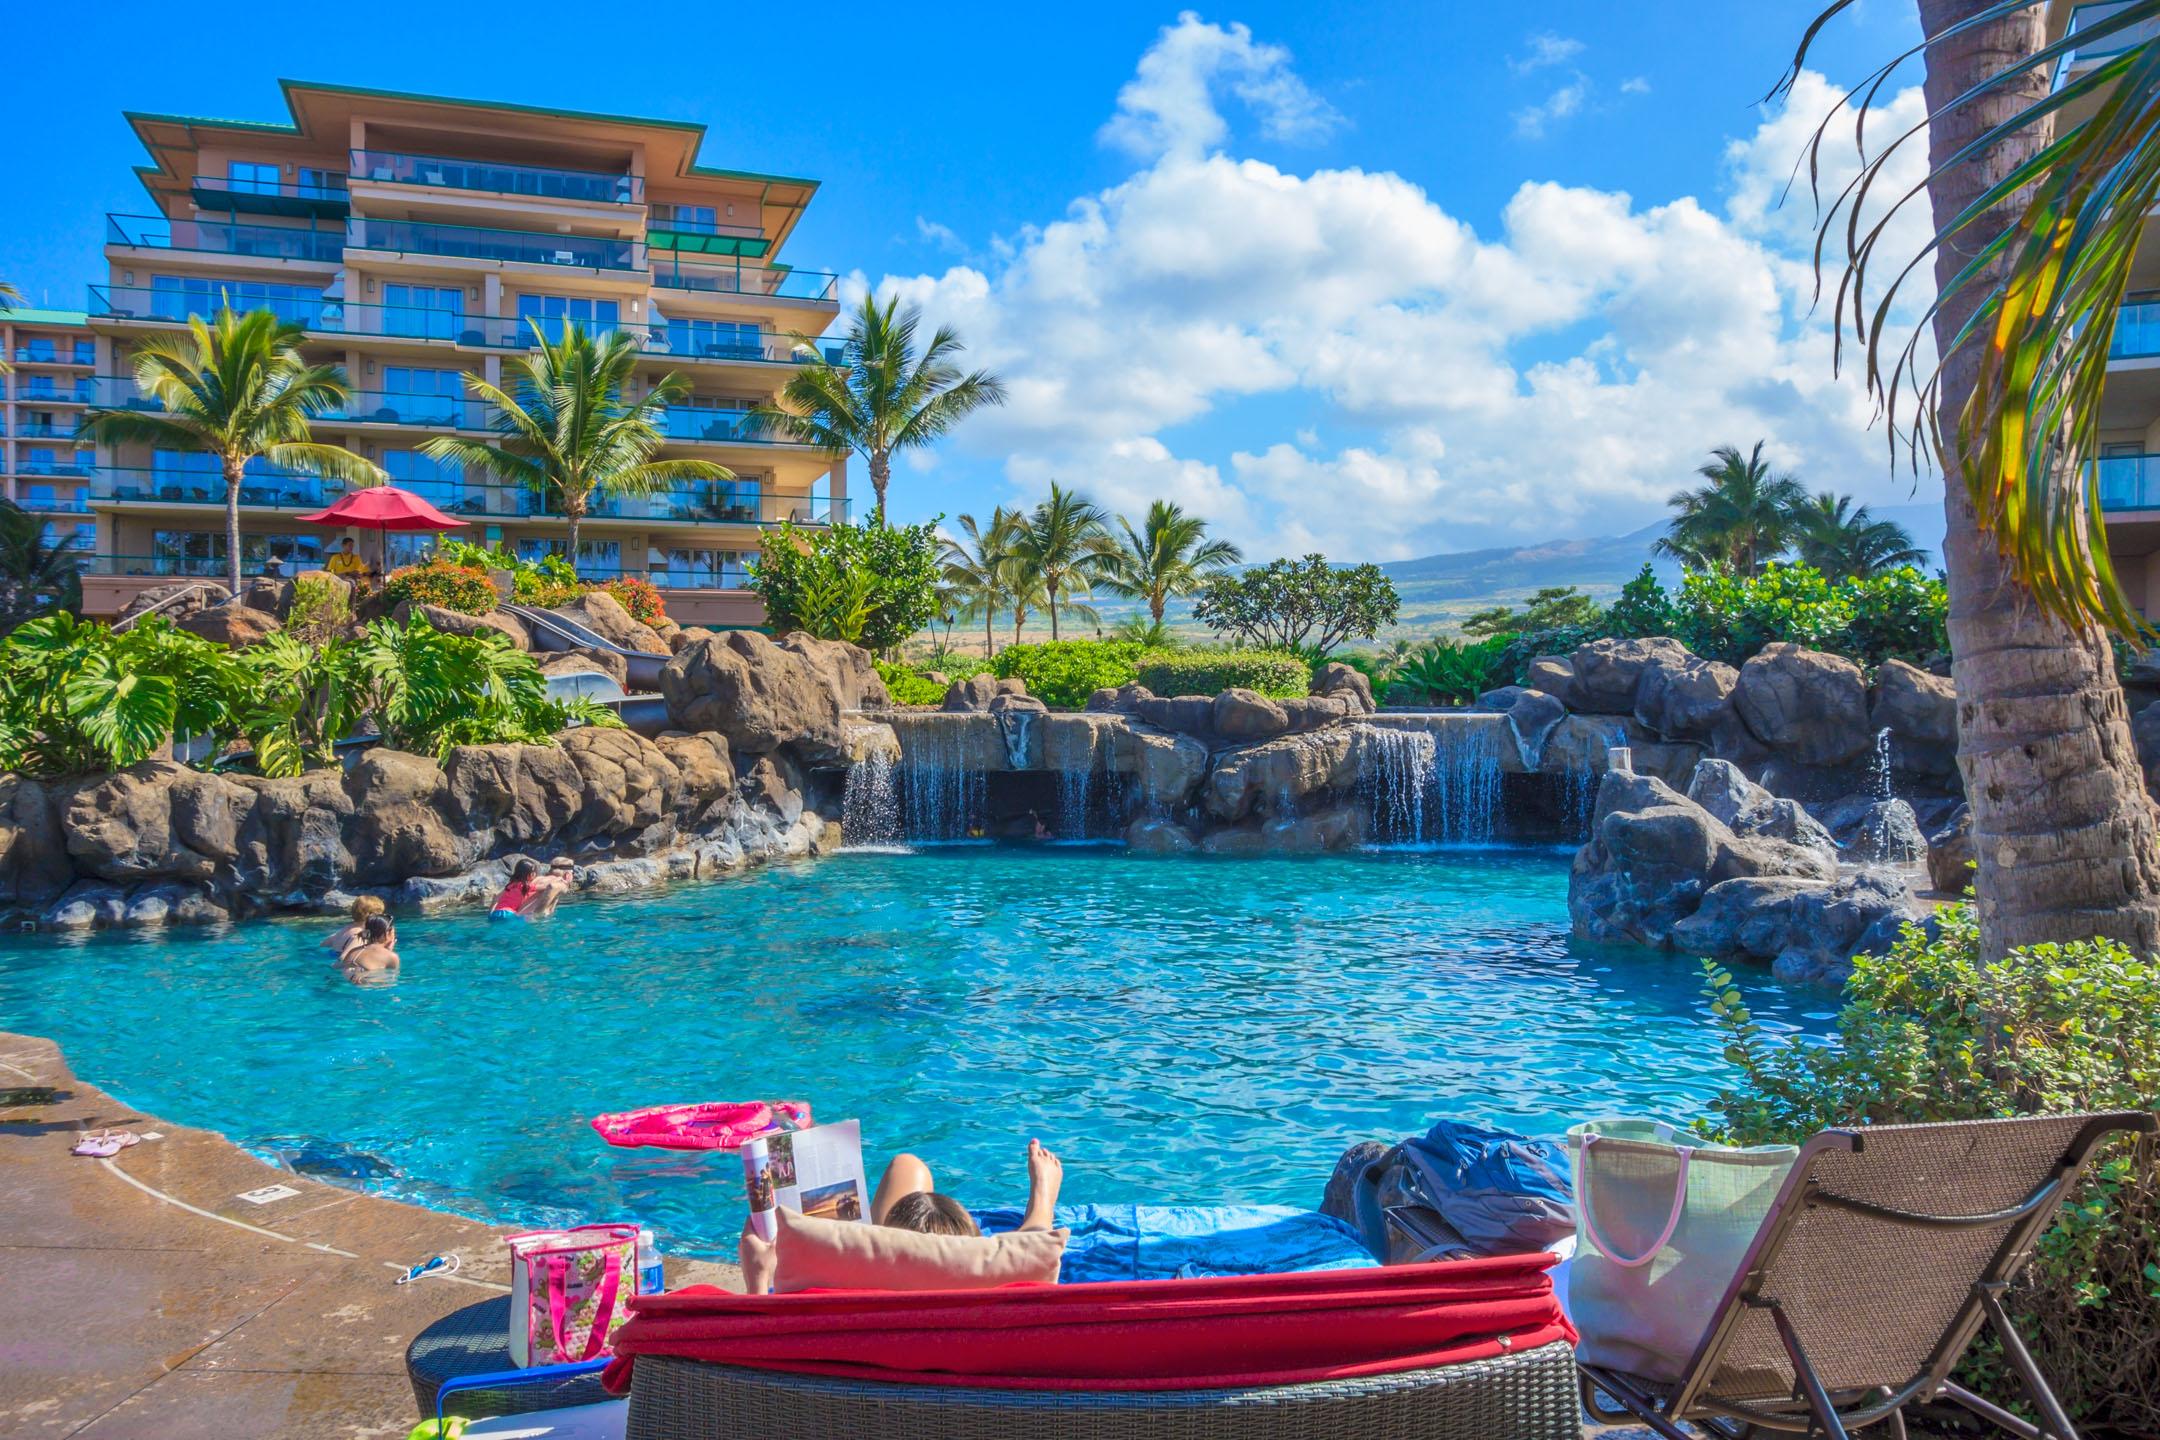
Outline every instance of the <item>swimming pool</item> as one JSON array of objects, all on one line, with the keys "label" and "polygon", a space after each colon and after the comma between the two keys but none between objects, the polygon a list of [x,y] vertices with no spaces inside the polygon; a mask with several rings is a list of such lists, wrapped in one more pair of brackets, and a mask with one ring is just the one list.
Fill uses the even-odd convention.
[{"label": "swimming pool", "polygon": [[[1024,1142],[1037,1135],[1064,1155],[1068,1200],[1316,1203],[1335,1157],[1354,1139],[1405,1135],[1449,1115],[1550,1132],[1590,1114],[1694,1114],[1727,1075],[1688,959],[1570,944],[1564,855],[1494,850],[1268,859],[1149,858],[1101,848],[952,846],[909,853],[850,853],[650,895],[572,899],[550,922],[511,927],[469,912],[404,922],[400,982],[372,990],[342,982],[317,946],[324,923],[0,940],[0,1027],[57,1038],[78,1073],[166,1120],[208,1127],[309,1173],[500,1222],[640,1218],[684,1252],[731,1255],[743,1209],[734,1157],[610,1149],[585,1124],[592,1114],[658,1102],[757,1097],[807,1098],[824,1119],[860,1118],[871,1172],[902,1147],[929,1158],[943,1188],[976,1205],[1022,1200]],[[1749,995],[1766,1025],[1823,1029],[1826,1001],[1761,983]]]}]

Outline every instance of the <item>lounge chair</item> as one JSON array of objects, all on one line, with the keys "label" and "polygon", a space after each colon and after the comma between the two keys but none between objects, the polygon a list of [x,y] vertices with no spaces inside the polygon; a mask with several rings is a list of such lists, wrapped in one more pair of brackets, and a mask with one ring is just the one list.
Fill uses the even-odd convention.
[{"label": "lounge chair", "polygon": [[[1946,1397],[2023,1440],[2075,1440],[2075,1431],[2004,1311],[2002,1300],[2097,1146],[2113,1133],[2154,1133],[2154,1114],[2128,1112],[1825,1131],[1805,1144],[1677,1385],[1658,1385],[1604,1367],[1581,1367],[1584,1405],[1602,1422],[1640,1421],[1668,1440],[1693,1440],[1679,1422],[1716,1437],[1738,1437],[1749,1428],[1846,1440],[1849,1431],[1880,1422],[1903,1440],[1905,1406]],[[1989,1322],[2045,1429],[2008,1413],[1948,1379],[1984,1321]]]},{"label": "lounge chair", "polygon": [[916,1440],[1238,1440],[1242,1437],[1418,1436],[1422,1440],[1581,1440],[1570,1330],[1559,1314],[1541,1256],[1280,1276],[1159,1280],[899,1294],[848,1290],[752,1298],[692,1290],[632,1301],[632,1318],[617,1334],[608,1388],[630,1393],[626,1440],[711,1440],[753,1434],[812,1440],[912,1437]]}]

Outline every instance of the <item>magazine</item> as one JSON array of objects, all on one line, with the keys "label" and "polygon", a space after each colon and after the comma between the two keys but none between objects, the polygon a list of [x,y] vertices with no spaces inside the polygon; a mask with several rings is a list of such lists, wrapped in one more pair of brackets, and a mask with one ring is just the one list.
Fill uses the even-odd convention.
[{"label": "magazine", "polygon": [[742,1146],[750,1219],[759,1236],[771,1241],[777,1234],[776,1210],[783,1206],[808,1216],[845,1221],[863,1221],[869,1212],[858,1121],[847,1121],[761,1135]]}]

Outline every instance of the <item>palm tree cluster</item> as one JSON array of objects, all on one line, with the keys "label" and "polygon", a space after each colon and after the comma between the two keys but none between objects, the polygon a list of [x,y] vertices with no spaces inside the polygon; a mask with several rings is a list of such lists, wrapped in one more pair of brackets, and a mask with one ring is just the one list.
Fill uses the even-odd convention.
[{"label": "palm tree cluster", "polygon": [[1763,457],[1764,442],[1758,441],[1747,456],[1731,445],[1717,447],[1697,473],[1708,483],[1673,495],[1669,502],[1676,515],[1667,534],[1652,549],[1693,569],[1723,569],[1747,577],[1759,575],[1765,566],[1789,555],[1834,580],[1868,577],[1904,566],[1923,565],[1929,557],[1900,524],[1872,516],[1867,507],[1828,490],[1811,496],[1796,478],[1774,473]]},{"label": "palm tree cluster", "polygon": [[967,514],[958,517],[959,536],[945,536],[944,582],[953,613],[964,621],[983,621],[986,656],[995,650],[994,624],[1001,615],[1010,614],[1017,643],[1028,615],[1038,609],[1048,615],[1052,641],[1060,638],[1060,616],[1100,619],[1086,601],[1096,588],[1147,604],[1151,633],[1159,633],[1168,600],[1195,592],[1208,574],[1242,560],[1240,549],[1228,541],[1208,538],[1206,522],[1166,500],[1154,500],[1139,528],[1121,515],[1112,527],[1110,515],[1085,497],[1052,482],[1048,497],[1029,510],[996,507],[986,524]]}]

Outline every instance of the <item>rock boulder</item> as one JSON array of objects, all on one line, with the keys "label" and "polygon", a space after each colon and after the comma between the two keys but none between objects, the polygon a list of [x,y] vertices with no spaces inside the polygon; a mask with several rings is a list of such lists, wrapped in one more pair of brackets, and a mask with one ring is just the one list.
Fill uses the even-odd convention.
[{"label": "rock boulder", "polygon": [[674,727],[689,731],[717,731],[736,749],[761,754],[789,744],[816,761],[842,754],[841,708],[832,684],[799,655],[782,649],[758,632],[740,630],[693,641],[676,654],[660,672],[660,687]]},{"label": "rock boulder", "polygon": [[447,634],[472,635],[484,633],[499,634],[520,650],[532,650],[531,636],[523,622],[506,612],[498,610],[482,615],[472,615],[432,605],[415,605],[402,601],[392,612],[392,617],[402,625],[412,614],[417,614],[436,630]]},{"label": "rock boulder", "polygon": [[1356,733],[1352,726],[1283,737],[1234,750],[1220,757],[1208,777],[1204,801],[1208,813],[1221,821],[1234,822],[1257,812],[1274,818],[1297,814],[1316,798],[1344,793],[1354,784],[1358,773]]},{"label": "rock boulder", "polygon": [[1646,671],[1655,668],[1678,668],[1695,659],[1678,641],[1663,636],[1637,639],[1599,639],[1577,648],[1569,663],[1570,673],[1563,698],[1570,709],[1580,712],[1605,715],[1634,715],[1638,688]]},{"label": "rock boulder", "polygon": [[274,614],[235,602],[198,610],[175,620],[177,628],[231,648],[245,648],[281,631],[284,627]]},{"label": "rock boulder", "polygon": [[1734,667],[1682,652],[1682,661],[1652,664],[1644,669],[1635,692],[1634,716],[1642,725],[1668,739],[1708,739],[1729,721],[1732,714],[1732,698],[1740,674]]},{"label": "rock boulder", "polygon": [[1764,744],[1805,766],[1833,766],[1852,760],[1867,750],[1874,739],[1868,723],[1867,695],[1860,668],[1850,660],[1786,643],[1773,643],[1741,666],[1733,705],[1751,733]]},{"label": "rock boulder", "polygon": [[625,649],[661,655],[670,654],[669,645],[649,626],[637,620],[610,594],[602,590],[592,590],[572,601],[551,608],[553,613],[584,627],[609,642]]},{"label": "rock boulder", "polygon": [[211,606],[222,604],[231,598],[232,591],[223,584],[208,580],[184,580],[148,587],[138,592],[116,619],[115,624],[153,610],[170,620],[177,621]]},{"label": "rock boulder", "polygon": [[1312,694],[1318,696],[1345,694],[1356,697],[1356,713],[1372,714],[1375,708],[1370,679],[1355,667],[1341,662],[1326,662],[1315,671],[1310,688]]},{"label": "rock boulder", "polygon": [[1212,701],[1212,724],[1215,731],[1226,739],[1235,740],[1269,739],[1284,734],[1290,727],[1290,721],[1282,706],[1250,689],[1235,687],[1220,692]]},{"label": "rock boulder", "polygon": [[818,673],[831,688],[842,711],[879,711],[891,708],[892,700],[868,650],[841,640],[821,640],[797,630],[780,637],[777,647],[797,656]]}]

